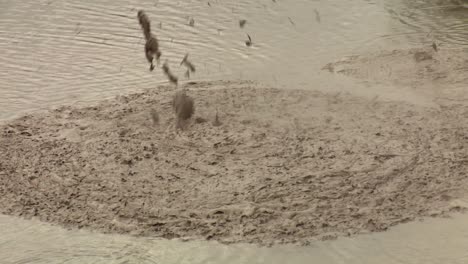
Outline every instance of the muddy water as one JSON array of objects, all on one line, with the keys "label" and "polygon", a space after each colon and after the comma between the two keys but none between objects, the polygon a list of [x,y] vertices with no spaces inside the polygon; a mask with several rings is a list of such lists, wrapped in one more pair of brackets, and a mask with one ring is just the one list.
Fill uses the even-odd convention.
[{"label": "muddy water", "polygon": [[[420,43],[435,41],[449,47],[456,48],[468,45],[468,1],[464,0],[444,0],[422,1],[411,1],[397,0],[395,1],[386,1],[384,6],[393,19],[392,29],[401,34],[406,35],[406,39],[416,45]],[[398,36],[397,34],[389,34],[390,38]]]},{"label": "muddy water", "polygon": [[[192,79],[252,79],[270,83],[280,87],[332,90],[342,87],[359,92],[366,88],[347,79],[342,80],[319,70],[324,64],[350,54],[379,49],[424,45],[434,38],[448,47],[459,47],[468,44],[467,31],[467,9],[448,1],[442,1],[362,0],[349,2],[292,0],[230,1],[219,0],[153,1],[103,0],[91,3],[75,0],[27,0],[23,1],[0,1],[0,48],[3,54],[0,59],[0,120],[28,111],[47,108],[55,105],[85,103],[122,93],[153,87],[167,80],[160,71],[150,72],[143,53],[143,38],[135,16],[137,9],[145,9],[152,21],[154,31],[160,39],[164,60],[168,60],[174,72],[183,80],[185,70],[179,67],[180,60],[187,52],[198,70]],[[252,37],[253,47],[245,46],[246,34]],[[246,19],[247,23],[242,30],[239,26],[239,19]],[[194,28],[188,25],[191,18],[195,21]]]},{"label": "muddy water", "polygon": [[467,263],[468,257],[466,246],[468,235],[468,215],[458,215],[451,219],[434,219],[402,225],[387,232],[359,236],[355,238],[340,238],[336,241],[318,242],[307,247],[277,246],[270,248],[261,248],[251,245],[223,245],[212,242],[186,242],[139,238],[125,236],[90,233],[86,231],[68,231],[42,223],[20,220],[10,217],[0,216],[0,229],[3,233],[0,237],[0,257],[3,264],[36,263],[78,263],[188,263],[192,264],[203,263],[243,263],[247,264],[262,263],[316,263],[339,264],[371,264],[375,263],[392,264],[417,264],[421,263],[430,264],[446,263],[450,264]]},{"label": "muddy water", "polygon": [[[456,1],[413,1],[391,0],[325,1],[289,0],[233,1],[218,0],[156,1],[103,0],[94,2],[73,0],[25,0],[21,1],[0,1],[0,82],[0,119],[10,118],[25,112],[43,109],[62,104],[82,104],[141,89],[154,87],[166,80],[160,71],[150,72],[144,56],[142,35],[135,17],[137,9],[145,9],[152,20],[153,28],[160,40],[164,60],[168,60],[175,73],[183,80],[184,69],[179,67],[179,62],[187,51],[198,70],[192,79],[251,79],[273,84],[280,87],[332,90],[341,88],[366,93],[368,88],[360,83],[319,71],[323,65],[346,55],[375,50],[428,45],[435,40],[443,46],[455,49],[468,45],[468,9]],[[307,248],[258,249],[250,246],[224,246],[208,243],[185,243],[138,239],[122,236],[112,236],[64,230],[46,225],[2,216],[0,220],[0,259],[5,263],[309,263],[315,260],[326,263],[465,263],[468,259],[464,246],[468,241],[467,217],[450,220],[435,220],[399,227],[387,233],[317,244]],[[373,87],[373,91],[395,93],[396,88]],[[253,47],[247,47],[244,42],[247,38],[246,33],[252,37]],[[245,28],[239,28],[238,19],[248,19]],[[187,24],[192,17],[195,22],[194,28]],[[398,96],[407,91],[398,90]],[[412,100],[416,97],[403,96]]]}]

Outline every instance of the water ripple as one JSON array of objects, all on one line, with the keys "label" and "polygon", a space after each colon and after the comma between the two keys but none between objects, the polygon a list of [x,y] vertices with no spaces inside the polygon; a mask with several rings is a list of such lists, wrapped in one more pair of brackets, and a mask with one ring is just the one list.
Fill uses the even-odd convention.
[{"label": "water ripple", "polygon": [[[321,82],[320,69],[324,64],[355,52],[393,48],[399,44],[427,45],[432,40],[440,41],[448,48],[454,48],[468,44],[466,14],[468,10],[445,4],[435,5],[433,1],[365,0],[344,4],[340,2],[299,0],[223,1],[218,0],[152,1],[105,0],[91,3],[77,0],[0,1],[0,48],[3,52],[0,58],[0,97],[1,119],[19,112],[50,106],[114,95],[154,86],[159,83],[167,81],[159,69],[151,73],[143,52],[144,41],[136,16],[136,10],[145,9],[152,22],[152,29],[160,41],[163,61],[168,60],[173,71],[184,81],[184,68],[179,66],[180,61],[187,52],[198,71],[191,77],[197,79],[253,79],[283,87],[297,88],[326,87]],[[248,47],[244,44],[248,33],[252,38],[253,46]],[[245,28],[239,27],[239,19],[247,19]],[[189,25],[189,19],[195,19],[194,28]],[[315,11],[321,16],[319,21],[315,16]],[[386,70],[382,68],[381,73],[386,75]]]}]

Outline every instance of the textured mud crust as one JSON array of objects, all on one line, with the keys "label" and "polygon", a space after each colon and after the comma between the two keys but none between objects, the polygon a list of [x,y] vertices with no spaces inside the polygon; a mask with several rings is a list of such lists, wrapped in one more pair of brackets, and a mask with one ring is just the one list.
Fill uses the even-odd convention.
[{"label": "textured mud crust", "polygon": [[[99,231],[184,239],[211,239],[226,243],[249,242],[262,244],[283,243],[307,244],[311,239],[327,239],[342,235],[385,230],[394,225],[427,216],[438,216],[450,211],[464,209],[457,201],[468,187],[468,108],[462,104],[429,108],[399,102],[370,100],[346,94],[332,95],[310,91],[269,89],[252,83],[204,82],[186,86],[188,95],[194,99],[197,111],[190,124],[186,130],[176,132],[172,101],[174,90],[164,87],[107,101],[85,108],[64,107],[45,113],[35,113],[0,125],[0,213],[38,219],[64,226],[94,229]],[[153,122],[152,109],[158,113],[158,122]],[[220,123],[213,126],[217,111]]]}]

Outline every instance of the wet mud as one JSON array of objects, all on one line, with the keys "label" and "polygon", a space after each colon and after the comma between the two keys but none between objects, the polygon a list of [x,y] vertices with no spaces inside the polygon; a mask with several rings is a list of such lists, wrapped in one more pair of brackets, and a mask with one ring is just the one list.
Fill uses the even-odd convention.
[{"label": "wet mud", "polygon": [[[328,94],[316,91],[274,89],[251,82],[232,82],[220,81],[184,84],[188,94],[194,101],[197,110],[184,131],[175,130],[175,116],[172,107],[174,88],[165,86],[104,101],[88,107],[65,106],[46,112],[38,112],[2,123],[0,129],[0,213],[51,222],[62,226],[84,228],[110,233],[121,233],[168,238],[217,240],[224,243],[245,242],[267,245],[278,243],[306,244],[315,239],[328,239],[368,232],[383,231],[397,224],[429,216],[440,216],[466,209],[456,201],[466,193],[468,164],[468,107],[460,103],[427,107],[396,101],[374,100],[343,93]],[[154,122],[154,112],[158,112],[158,122]]]}]

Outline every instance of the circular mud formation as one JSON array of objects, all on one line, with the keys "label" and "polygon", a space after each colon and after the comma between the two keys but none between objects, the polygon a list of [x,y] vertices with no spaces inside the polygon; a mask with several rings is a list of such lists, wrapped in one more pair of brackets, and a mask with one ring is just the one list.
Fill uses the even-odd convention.
[{"label": "circular mud formation", "polygon": [[[175,131],[175,117],[172,107],[173,89],[164,87],[105,101],[86,108],[64,107],[44,113],[36,113],[6,122],[0,126],[0,213],[38,219],[70,227],[95,229],[99,231],[184,239],[210,239],[226,243],[248,242],[266,245],[277,243],[295,243],[306,244],[312,239],[328,239],[343,235],[385,230],[394,225],[426,216],[436,216],[465,208],[456,200],[464,194],[468,186],[468,106],[458,105],[430,108],[392,101],[371,100],[346,94],[335,94],[298,90],[281,90],[261,87],[252,83],[204,82],[185,86],[188,95],[194,99],[197,111],[192,120],[204,119],[208,122],[191,122],[185,131]],[[151,111],[158,111],[159,122],[153,122]],[[220,122],[213,126],[216,114]]]}]

